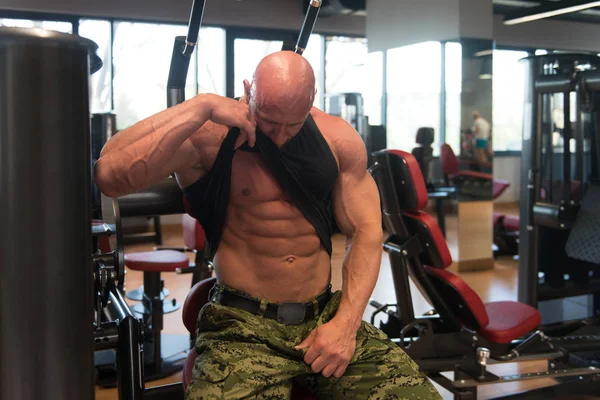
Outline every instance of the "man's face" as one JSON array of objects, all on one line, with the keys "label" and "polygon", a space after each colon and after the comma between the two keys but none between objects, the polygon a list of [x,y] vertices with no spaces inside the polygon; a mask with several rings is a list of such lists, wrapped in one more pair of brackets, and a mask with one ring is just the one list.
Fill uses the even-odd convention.
[{"label": "man's face", "polygon": [[301,129],[306,119],[307,115],[306,111],[276,106],[263,105],[262,107],[253,107],[253,114],[256,122],[259,129],[268,136],[279,146],[283,146],[286,142],[297,134]]}]

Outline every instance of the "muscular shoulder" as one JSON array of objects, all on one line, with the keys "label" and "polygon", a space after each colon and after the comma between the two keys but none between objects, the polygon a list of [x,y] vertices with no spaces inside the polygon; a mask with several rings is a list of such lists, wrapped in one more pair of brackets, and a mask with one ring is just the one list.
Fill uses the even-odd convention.
[{"label": "muscular shoulder", "polygon": [[329,144],[337,159],[341,171],[358,170],[366,170],[367,159],[366,148],[362,139],[356,130],[346,121],[339,117],[328,114],[313,107],[311,114],[322,134]]}]

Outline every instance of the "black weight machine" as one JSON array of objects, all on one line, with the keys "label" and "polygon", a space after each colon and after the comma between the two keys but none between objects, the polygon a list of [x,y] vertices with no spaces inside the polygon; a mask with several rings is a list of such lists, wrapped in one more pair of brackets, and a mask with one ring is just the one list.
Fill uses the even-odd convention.
[{"label": "black weight machine", "polygon": [[600,243],[593,237],[600,238],[600,195],[600,57],[594,54],[578,54],[553,53],[521,60],[527,66],[527,75],[521,168],[520,242],[519,249],[519,300],[540,309],[543,324],[555,326],[558,332],[578,325],[580,334],[600,335],[597,318],[600,313]]},{"label": "black weight machine", "polygon": [[[463,280],[446,269],[453,262],[445,241],[435,220],[422,211],[427,205],[427,190],[417,161],[411,154],[397,150],[386,150],[374,153],[376,164],[369,169],[376,181],[381,195],[384,221],[389,236],[384,244],[384,249],[389,255],[397,304],[382,304],[374,300],[369,303],[376,308],[370,323],[376,324],[376,317],[382,317],[380,328],[410,356],[430,378],[454,394],[456,399],[476,399],[478,386],[551,377],[565,384],[526,393],[516,398],[540,398],[562,394],[596,393],[600,382],[600,365],[595,361],[590,361],[583,353],[600,348],[600,336],[579,333],[576,328],[559,333],[540,327],[541,313],[532,306],[512,301],[498,301],[484,304],[479,297]],[[497,376],[486,368],[491,364],[534,360],[547,360],[548,368],[545,372]],[[414,313],[409,280],[413,282],[429,303],[433,306],[433,310],[420,317]],[[453,380],[441,373],[454,372]]]}]

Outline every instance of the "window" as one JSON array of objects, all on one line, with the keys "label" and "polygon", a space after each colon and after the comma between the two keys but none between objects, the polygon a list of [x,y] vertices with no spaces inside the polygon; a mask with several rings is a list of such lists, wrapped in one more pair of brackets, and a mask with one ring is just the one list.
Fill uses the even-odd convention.
[{"label": "window", "polygon": [[79,24],[79,35],[95,42],[98,46],[98,55],[103,62],[102,68],[92,75],[90,83],[91,96],[90,111],[94,113],[112,112],[112,91],[111,50],[111,25],[109,21],[97,20],[81,20]]},{"label": "window", "polygon": [[328,37],[326,41],[326,63],[325,67],[326,93],[340,93],[359,92],[363,94],[365,73],[365,64],[368,52],[367,39],[342,37]]},{"label": "window", "polygon": [[493,122],[492,127],[493,147],[495,151],[520,151],[522,143],[523,114],[526,72],[525,67],[519,60],[528,56],[528,52],[507,50],[495,50],[493,57]]},{"label": "window", "polygon": [[411,152],[415,145],[415,136],[418,128],[423,126],[435,128],[434,154],[439,154],[439,135],[441,75],[441,44],[437,42],[424,42],[417,44],[388,50],[387,61],[387,94],[388,98],[387,115],[387,147]]},{"label": "window", "polygon": [[315,107],[322,109],[322,96],[324,93],[322,84],[324,71],[322,70],[323,60],[323,40],[322,35],[312,34],[310,38],[305,51],[303,55],[311,65],[315,74],[316,86],[316,94],[314,104]]},{"label": "window", "polygon": [[281,50],[283,45],[283,41],[266,40],[248,39],[238,38],[234,40],[234,82],[235,88],[234,92],[236,97],[241,97],[244,93],[243,80],[252,81],[254,72],[259,62],[266,56],[270,54]]},{"label": "window", "polygon": [[198,75],[197,79],[198,87],[198,93],[213,93],[225,96],[226,91],[225,84],[225,72],[226,68],[225,63],[225,30],[220,28],[201,28],[198,47]]},{"label": "window", "polygon": [[446,95],[446,113],[445,142],[451,146],[454,151],[458,153],[461,145],[461,103],[462,81],[462,44],[454,42],[445,43],[445,67],[446,81],[445,85]]},{"label": "window", "polygon": [[72,25],[70,22],[50,21],[39,21],[20,19],[0,19],[0,26],[12,27],[33,28],[39,28],[67,33],[72,33]]},{"label": "window", "polygon": [[[145,118],[166,109],[167,103],[166,89],[175,36],[186,36],[187,28],[182,25],[152,24],[146,23],[114,22],[113,62],[114,68],[113,88],[114,92],[114,106],[118,129],[124,129]],[[193,97],[197,93],[196,74],[196,58],[194,54],[190,62],[186,84],[186,99]]]},{"label": "window", "polygon": [[363,93],[364,101],[364,113],[369,119],[369,125],[382,125],[382,106],[383,84],[383,52],[379,51],[380,52],[369,53],[366,58],[365,69],[365,75],[362,80],[363,86],[361,92]]}]

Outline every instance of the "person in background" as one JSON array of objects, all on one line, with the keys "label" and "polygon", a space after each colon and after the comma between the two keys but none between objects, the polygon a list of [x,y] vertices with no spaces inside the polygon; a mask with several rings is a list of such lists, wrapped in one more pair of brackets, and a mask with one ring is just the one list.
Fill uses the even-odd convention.
[{"label": "person in background", "polygon": [[487,163],[488,161],[487,151],[488,147],[488,143],[490,138],[491,126],[489,122],[482,117],[479,111],[473,111],[472,115],[474,122],[471,130],[474,136],[474,156],[475,160],[481,163]]}]

